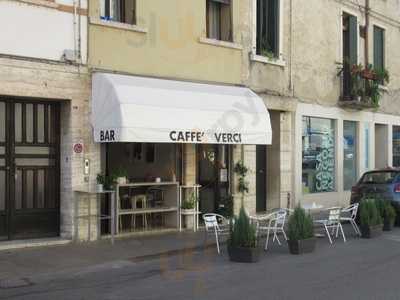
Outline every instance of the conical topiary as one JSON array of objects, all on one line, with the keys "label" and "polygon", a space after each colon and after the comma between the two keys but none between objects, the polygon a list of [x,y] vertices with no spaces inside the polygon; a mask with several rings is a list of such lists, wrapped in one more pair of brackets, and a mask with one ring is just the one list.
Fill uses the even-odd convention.
[{"label": "conical topiary", "polygon": [[231,247],[256,248],[256,231],[255,226],[251,224],[250,220],[246,213],[244,208],[242,206],[239,213],[239,216],[235,218],[235,222],[231,227],[230,238],[229,243]]}]

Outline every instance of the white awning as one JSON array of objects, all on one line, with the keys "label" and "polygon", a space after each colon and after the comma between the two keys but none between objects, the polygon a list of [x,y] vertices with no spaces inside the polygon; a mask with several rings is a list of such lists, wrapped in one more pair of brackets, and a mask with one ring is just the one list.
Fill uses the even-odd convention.
[{"label": "white awning", "polygon": [[96,142],[139,142],[162,143],[198,143],[221,144],[271,144],[272,134],[269,114],[261,98],[247,88],[194,83],[101,73],[94,73],[92,89],[92,123],[94,130],[94,138]]}]

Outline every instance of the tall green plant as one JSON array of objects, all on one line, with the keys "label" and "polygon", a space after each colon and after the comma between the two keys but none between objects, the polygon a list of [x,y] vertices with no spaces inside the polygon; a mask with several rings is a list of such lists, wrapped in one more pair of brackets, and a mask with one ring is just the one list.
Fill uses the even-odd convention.
[{"label": "tall green plant", "polygon": [[377,225],[382,224],[382,218],[380,214],[379,213],[377,206],[377,201],[374,199],[363,199],[360,204],[360,219],[361,225],[368,226],[373,226]]},{"label": "tall green plant", "polygon": [[388,219],[390,223],[394,223],[394,222],[396,218],[396,211],[392,205],[387,201],[386,200],[384,211],[383,218],[387,218]]},{"label": "tall green plant", "polygon": [[314,230],[312,217],[306,213],[304,209],[299,206],[297,206],[292,214],[290,215],[288,223],[288,239],[293,241],[296,240],[302,240],[312,238],[314,235]]},{"label": "tall green plant", "polygon": [[237,162],[234,168],[234,172],[239,175],[239,180],[238,189],[240,193],[244,196],[244,194],[249,192],[248,182],[246,181],[246,177],[248,172],[248,168],[245,166],[243,161],[238,161],[240,162]]},{"label": "tall green plant", "polygon": [[257,240],[256,234],[256,230],[255,225],[251,224],[250,220],[242,206],[239,213],[239,216],[234,219],[235,221],[233,225],[231,225],[230,237],[229,242],[230,246],[235,247],[251,248],[255,248]]}]

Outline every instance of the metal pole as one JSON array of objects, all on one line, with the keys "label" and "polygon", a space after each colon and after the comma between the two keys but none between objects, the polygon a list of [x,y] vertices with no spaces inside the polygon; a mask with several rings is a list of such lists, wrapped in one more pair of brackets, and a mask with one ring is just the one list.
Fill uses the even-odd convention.
[{"label": "metal pole", "polygon": [[111,222],[111,241],[112,245],[114,245],[115,227],[115,199],[116,199],[115,195],[115,191],[113,192],[111,192],[111,210],[110,214]]}]

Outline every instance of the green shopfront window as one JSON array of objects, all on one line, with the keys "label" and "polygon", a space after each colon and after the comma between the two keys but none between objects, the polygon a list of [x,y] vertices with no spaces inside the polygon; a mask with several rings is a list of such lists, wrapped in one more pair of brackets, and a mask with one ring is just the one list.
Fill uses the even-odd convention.
[{"label": "green shopfront window", "polygon": [[393,126],[393,131],[392,136],[393,134],[393,141],[392,139],[393,145],[393,166],[396,167],[400,167],[400,126]]},{"label": "green shopfront window", "polygon": [[351,121],[343,121],[343,147],[344,151],[343,164],[343,184],[344,190],[350,190],[352,186],[356,183],[357,179],[357,122]]},{"label": "green shopfront window", "polygon": [[302,178],[303,194],[312,193],[331,192],[335,190],[335,121],[330,119],[317,118],[304,116],[302,119]]}]

